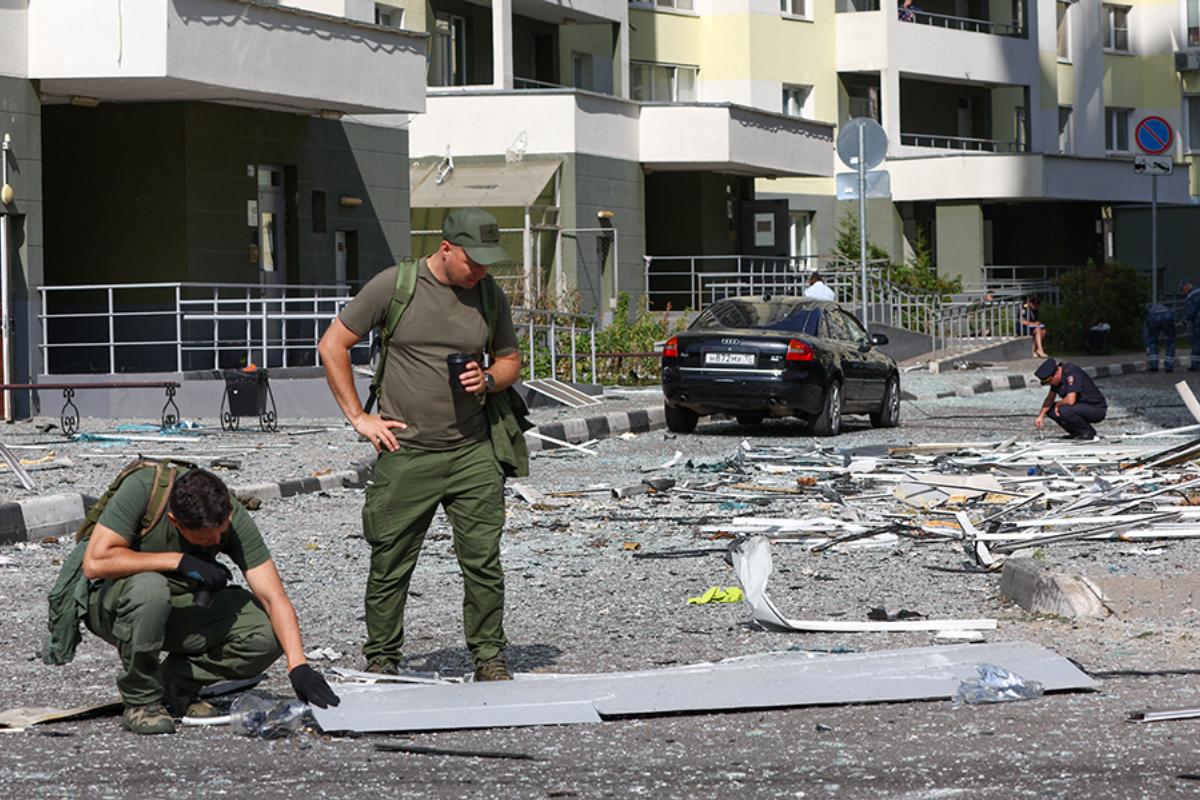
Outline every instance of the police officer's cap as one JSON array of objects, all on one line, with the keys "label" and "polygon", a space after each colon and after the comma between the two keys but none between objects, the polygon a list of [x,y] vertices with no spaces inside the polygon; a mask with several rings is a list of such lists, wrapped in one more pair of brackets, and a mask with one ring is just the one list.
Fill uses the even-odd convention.
[{"label": "police officer's cap", "polygon": [[1048,382],[1055,372],[1058,366],[1058,362],[1053,358],[1047,358],[1034,370],[1034,375],[1038,380],[1044,384]]}]

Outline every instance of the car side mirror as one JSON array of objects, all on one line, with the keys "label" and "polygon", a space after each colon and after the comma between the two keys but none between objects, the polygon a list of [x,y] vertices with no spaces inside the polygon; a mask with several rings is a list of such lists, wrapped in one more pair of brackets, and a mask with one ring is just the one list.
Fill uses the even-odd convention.
[{"label": "car side mirror", "polygon": [[870,341],[872,345],[879,346],[883,346],[889,344],[889,338],[884,334],[878,333],[870,334]]}]

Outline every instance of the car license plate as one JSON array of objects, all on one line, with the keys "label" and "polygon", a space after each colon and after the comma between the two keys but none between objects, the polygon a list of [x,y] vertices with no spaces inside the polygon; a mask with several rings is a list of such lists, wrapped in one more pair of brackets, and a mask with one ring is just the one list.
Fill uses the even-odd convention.
[{"label": "car license plate", "polygon": [[717,352],[709,352],[705,354],[705,365],[723,365],[754,366],[756,358],[754,353]]}]

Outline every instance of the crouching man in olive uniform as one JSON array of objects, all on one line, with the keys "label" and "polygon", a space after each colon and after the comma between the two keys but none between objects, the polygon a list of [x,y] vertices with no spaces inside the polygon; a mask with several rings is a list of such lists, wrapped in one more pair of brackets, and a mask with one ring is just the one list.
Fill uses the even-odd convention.
[{"label": "crouching man in olive uniform", "polygon": [[[203,686],[221,681],[255,676],[286,654],[290,680],[298,698],[323,708],[340,702],[323,677],[306,663],[297,617],[259,530],[240,503],[232,500],[225,484],[211,473],[197,468],[178,475],[171,489],[166,513],[144,533],[141,527],[156,476],[152,466],[130,474],[108,501],[90,537],[81,567],[88,581],[85,623],[92,632],[117,648],[122,663],[117,683],[125,708],[121,726],[140,734],[174,733],[173,716],[214,717],[218,711],[198,697]],[[232,575],[213,557],[223,552],[243,573],[250,591],[226,585]]]}]

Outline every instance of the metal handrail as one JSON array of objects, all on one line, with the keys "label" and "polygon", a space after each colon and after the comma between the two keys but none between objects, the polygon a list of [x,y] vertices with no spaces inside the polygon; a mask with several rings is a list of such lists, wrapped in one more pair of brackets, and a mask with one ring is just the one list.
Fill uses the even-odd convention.
[{"label": "metal handrail", "polygon": [[[183,371],[193,366],[186,362],[188,354],[211,353],[211,368],[220,368],[223,354],[243,353],[246,363],[260,358],[261,366],[321,365],[318,345],[324,330],[351,298],[348,286],[177,282],[117,284],[81,284],[38,287],[42,305],[38,316],[42,329],[40,375],[61,373],[52,367],[53,355],[66,351],[104,352],[108,374],[131,372]],[[512,313],[521,347],[527,352],[531,378],[544,361],[549,374],[556,376],[562,359],[570,358],[572,380],[578,376],[577,362],[590,360],[591,374],[595,376],[595,322],[592,315],[514,307]],[[52,299],[99,306],[94,310],[54,311]],[[374,340],[374,330],[355,349],[365,362]],[[89,339],[79,322],[94,320],[96,337]],[[167,296],[147,300],[137,295],[147,290],[163,290]],[[538,354],[541,349],[549,350],[548,360]],[[185,292],[206,295],[187,297]],[[170,348],[173,358],[163,355]],[[118,355],[127,357],[120,365]],[[297,291],[304,296],[288,296]]]},{"label": "metal handrail", "polygon": [[1025,28],[1014,23],[1003,23],[912,9],[913,22],[921,24],[961,31],[1022,38],[1026,36]]},{"label": "metal handrail", "polygon": [[990,139],[973,137],[953,136],[939,134],[909,133],[901,132],[901,145],[980,152],[1011,153],[1029,152],[1029,143],[1022,142]]}]

